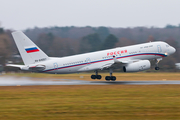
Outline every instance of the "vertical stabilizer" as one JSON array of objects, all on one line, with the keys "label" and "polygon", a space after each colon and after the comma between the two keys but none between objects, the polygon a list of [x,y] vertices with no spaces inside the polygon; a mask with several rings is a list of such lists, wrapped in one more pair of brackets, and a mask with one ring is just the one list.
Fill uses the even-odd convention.
[{"label": "vertical stabilizer", "polygon": [[17,32],[13,32],[12,35],[14,39],[18,49],[25,65],[34,64],[34,63],[44,61],[48,59],[48,56],[37,46],[22,32],[20,31],[15,31]]}]

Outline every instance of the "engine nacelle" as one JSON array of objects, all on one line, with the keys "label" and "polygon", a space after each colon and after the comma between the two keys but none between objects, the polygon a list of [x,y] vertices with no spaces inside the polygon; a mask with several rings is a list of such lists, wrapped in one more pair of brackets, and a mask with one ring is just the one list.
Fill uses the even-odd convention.
[{"label": "engine nacelle", "polygon": [[125,66],[123,66],[123,71],[126,72],[134,72],[143,71],[149,69],[151,66],[151,64],[149,60],[140,60],[142,61],[133,62],[135,63],[130,63]]}]

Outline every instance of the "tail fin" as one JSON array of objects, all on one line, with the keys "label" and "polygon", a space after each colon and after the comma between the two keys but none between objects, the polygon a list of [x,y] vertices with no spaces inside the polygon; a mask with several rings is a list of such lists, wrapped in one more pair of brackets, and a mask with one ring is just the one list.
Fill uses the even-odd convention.
[{"label": "tail fin", "polygon": [[34,64],[32,63],[43,61],[48,59],[48,56],[37,46],[22,32],[20,31],[15,31],[17,32],[13,32],[12,35],[14,39],[18,49],[25,65]]}]

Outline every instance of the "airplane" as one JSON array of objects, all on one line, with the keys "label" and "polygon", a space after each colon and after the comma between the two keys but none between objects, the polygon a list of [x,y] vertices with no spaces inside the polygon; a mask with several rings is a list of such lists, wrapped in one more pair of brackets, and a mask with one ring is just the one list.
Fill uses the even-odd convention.
[{"label": "airplane", "polygon": [[5,66],[17,67],[23,70],[24,70],[41,73],[61,74],[72,73],[76,73],[88,71],[95,71],[95,75],[91,75],[91,79],[100,79],[103,77],[97,73],[99,72],[97,71],[104,70],[109,70],[110,75],[105,77],[106,82],[107,81],[115,81],[116,77],[112,74],[114,69],[117,69],[122,68],[124,72],[137,72],[146,70],[150,68],[151,66],[150,60],[156,60],[156,65],[155,70],[159,70],[158,63],[163,59],[161,58],[166,57],[174,53],[175,53],[176,49],[165,42],[162,41],[152,42],[122,47],[118,47],[116,48],[99,51],[70,56],[58,58],[59,57],[50,57],[48,56],[36,45],[21,31],[16,31],[11,33],[14,39],[20,54],[25,65],[8,64]]}]

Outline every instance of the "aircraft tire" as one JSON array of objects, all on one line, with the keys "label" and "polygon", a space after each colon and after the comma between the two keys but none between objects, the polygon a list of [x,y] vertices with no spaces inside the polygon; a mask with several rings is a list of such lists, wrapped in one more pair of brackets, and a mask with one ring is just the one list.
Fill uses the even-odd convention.
[{"label": "aircraft tire", "polygon": [[114,81],[116,80],[116,77],[115,76],[111,76],[111,80]]},{"label": "aircraft tire", "polygon": [[106,81],[110,81],[111,79],[111,77],[110,76],[106,76],[105,79]]},{"label": "aircraft tire", "polygon": [[159,67],[155,67],[155,70],[159,70],[160,68]]},{"label": "aircraft tire", "polygon": [[102,77],[101,75],[96,75],[96,78],[100,80]]},{"label": "aircraft tire", "polygon": [[96,75],[91,75],[91,79],[96,79]]}]

